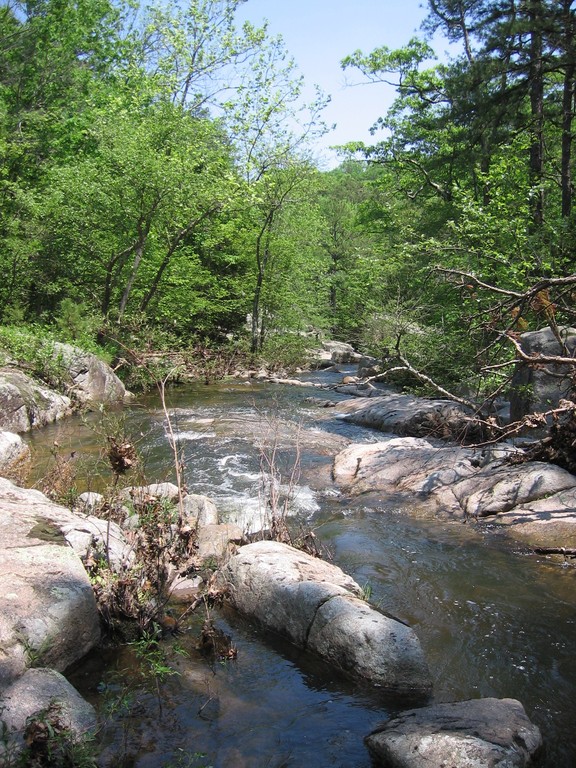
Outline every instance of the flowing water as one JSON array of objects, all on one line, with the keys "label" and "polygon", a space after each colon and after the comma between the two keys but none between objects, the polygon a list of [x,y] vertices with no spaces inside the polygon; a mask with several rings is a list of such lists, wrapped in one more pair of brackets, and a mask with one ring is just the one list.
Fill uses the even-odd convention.
[{"label": "flowing water", "polygon": [[[432,671],[436,702],[489,696],[518,698],[545,735],[542,767],[573,768],[576,762],[576,571],[513,545],[498,529],[436,518],[416,501],[374,497],[351,500],[340,495],[330,482],[330,457],[346,439],[356,441],[382,440],[383,435],[332,418],[331,411],[305,402],[306,396],[339,399],[332,391],[275,385],[236,383],[182,388],[169,394],[169,405],[184,457],[186,485],[191,492],[211,495],[222,514],[250,529],[264,513],[262,473],[273,451],[287,478],[296,459],[300,472],[292,509],[300,523],[312,528],[331,552],[333,560],[370,592],[371,602],[410,624],[417,632]],[[113,710],[103,734],[101,765],[236,768],[326,767],[367,768],[372,764],[361,740],[378,724],[403,706],[401,702],[381,700],[373,691],[339,678],[328,668],[278,638],[263,634],[230,612],[214,613],[215,623],[229,635],[238,652],[236,660],[210,664],[195,650],[199,618],[194,620],[169,653],[178,672],[156,687],[140,681],[133,649],[94,654],[73,672],[72,680],[95,705]],[[172,479],[165,419],[156,397],[143,398],[122,415],[127,431],[139,441],[149,476],[155,480]],[[34,434],[31,440],[41,468],[53,442],[94,462],[84,486],[99,489],[95,469],[101,417],[93,414],[88,421],[72,420]],[[330,384],[329,373],[314,376]],[[294,491],[286,480],[285,495]]]}]

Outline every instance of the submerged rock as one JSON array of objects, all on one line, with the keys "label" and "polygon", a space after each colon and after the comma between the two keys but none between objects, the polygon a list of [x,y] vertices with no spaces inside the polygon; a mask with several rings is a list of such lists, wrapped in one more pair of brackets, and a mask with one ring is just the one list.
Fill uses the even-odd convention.
[{"label": "submerged rock", "polygon": [[440,704],[406,711],[389,721],[381,728],[367,737],[366,743],[376,765],[385,768],[439,768],[522,768],[529,766],[542,743],[540,731],[528,718],[520,702],[513,699],[487,698],[461,702]]},{"label": "submerged rock", "polygon": [[264,627],[286,637],[298,646],[317,654],[344,674],[361,679],[386,691],[409,696],[427,696],[431,689],[431,677],[418,638],[410,627],[377,611],[360,598],[361,590],[358,584],[338,567],[277,542],[263,541],[242,547],[221,571],[221,578],[230,589],[232,602],[238,611],[256,620]]}]

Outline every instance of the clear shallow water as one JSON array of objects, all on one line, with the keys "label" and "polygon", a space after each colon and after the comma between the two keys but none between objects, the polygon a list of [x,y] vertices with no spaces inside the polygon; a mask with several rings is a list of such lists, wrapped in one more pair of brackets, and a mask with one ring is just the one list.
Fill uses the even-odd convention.
[{"label": "clear shallow water", "polygon": [[[489,696],[518,698],[546,737],[545,768],[572,768],[576,762],[576,569],[553,564],[508,542],[498,530],[436,519],[406,500],[371,498],[351,501],[340,496],[330,483],[330,441],[306,429],[324,427],[335,439],[374,440],[384,436],[331,419],[330,411],[303,402],[306,396],[340,399],[332,392],[264,384],[251,386],[238,383],[208,387],[197,386],[169,394],[179,433],[189,491],[211,495],[220,509],[231,516],[243,513],[245,522],[262,507],[261,445],[278,447],[278,462],[288,473],[295,457],[294,436],[301,435],[300,475],[294,511],[332,551],[335,562],[371,591],[371,601],[416,629],[431,667],[436,701]],[[218,615],[218,621],[238,648],[237,660],[211,666],[195,652],[197,625],[178,639],[189,655],[186,660],[175,656],[180,673],[161,686],[161,713],[157,693],[139,690],[135,707],[108,729],[102,765],[112,765],[121,754],[133,755],[133,766],[247,766],[251,768],[307,765],[369,768],[370,760],[361,740],[378,723],[400,706],[340,679],[318,662],[275,638],[264,637],[233,615]],[[139,440],[150,478],[171,480],[164,417],[152,395],[139,402],[126,417],[126,428]],[[76,671],[74,682],[99,706],[107,697],[96,686],[119,674],[124,684],[134,685],[134,661],[126,651],[103,659],[98,658]],[[77,450],[92,460],[97,452],[93,426],[71,421],[33,435],[40,463],[56,438],[63,450]],[[87,485],[98,486],[93,476]]]}]

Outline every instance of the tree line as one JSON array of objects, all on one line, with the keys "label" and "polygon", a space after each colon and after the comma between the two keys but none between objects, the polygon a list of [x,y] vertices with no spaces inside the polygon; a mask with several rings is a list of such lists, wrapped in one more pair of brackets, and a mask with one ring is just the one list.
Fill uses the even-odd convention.
[{"label": "tree line", "polygon": [[[447,382],[494,369],[504,354],[505,335],[553,321],[569,325],[574,315],[571,283],[556,280],[574,272],[573,123],[576,85],[575,12],[568,0],[430,0],[422,34],[402,48],[352,52],[341,64],[372,85],[377,115],[379,81],[396,85],[397,101],[373,125],[374,144],[342,147],[342,163],[334,171],[321,170],[314,158],[314,142],[328,130],[322,121],[324,94],[305,104],[302,79],[282,40],[262,27],[236,22],[241,0],[194,0],[147,5],[109,0],[7,0],[0,7],[0,323],[54,325],[74,336],[83,328],[104,339],[107,332],[168,345],[242,337],[254,354],[278,343],[279,335],[318,329],[383,357],[399,346],[416,365]],[[529,300],[500,306],[486,285],[522,295],[541,279],[549,282]],[[440,31],[451,44],[450,57],[438,63],[427,39]]]}]

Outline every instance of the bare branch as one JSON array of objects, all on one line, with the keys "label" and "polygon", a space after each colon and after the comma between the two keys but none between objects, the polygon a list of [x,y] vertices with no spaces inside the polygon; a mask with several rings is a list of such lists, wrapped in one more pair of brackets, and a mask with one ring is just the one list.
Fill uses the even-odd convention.
[{"label": "bare branch", "polygon": [[516,351],[518,358],[531,365],[538,365],[546,363],[560,365],[567,365],[576,367],[576,361],[575,357],[538,354],[538,355],[527,355],[522,348],[519,340],[511,333],[498,333],[499,336],[508,340],[512,343]]}]

